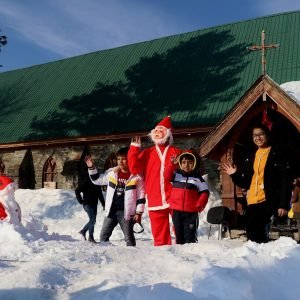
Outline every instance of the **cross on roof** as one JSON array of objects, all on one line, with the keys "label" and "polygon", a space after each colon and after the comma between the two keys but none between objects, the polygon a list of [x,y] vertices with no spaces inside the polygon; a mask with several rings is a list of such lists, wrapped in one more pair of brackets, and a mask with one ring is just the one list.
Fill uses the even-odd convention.
[{"label": "cross on roof", "polygon": [[266,63],[265,50],[271,49],[278,48],[281,46],[278,44],[265,45],[265,31],[263,30],[261,34],[261,45],[254,45],[246,48],[249,50],[254,51],[261,50],[262,52],[262,57],[261,61],[262,65],[262,74],[265,75],[266,73]]}]

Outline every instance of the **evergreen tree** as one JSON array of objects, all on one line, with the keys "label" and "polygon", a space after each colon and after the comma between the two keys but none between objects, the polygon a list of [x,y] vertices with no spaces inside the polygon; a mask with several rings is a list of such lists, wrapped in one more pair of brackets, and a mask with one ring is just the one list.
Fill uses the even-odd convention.
[{"label": "evergreen tree", "polygon": [[[0,35],[0,53],[2,48],[2,47],[6,45],[7,43],[7,37],[4,35]],[[1,65],[0,65],[1,68],[3,66]],[[1,29],[0,31],[1,33]]]}]

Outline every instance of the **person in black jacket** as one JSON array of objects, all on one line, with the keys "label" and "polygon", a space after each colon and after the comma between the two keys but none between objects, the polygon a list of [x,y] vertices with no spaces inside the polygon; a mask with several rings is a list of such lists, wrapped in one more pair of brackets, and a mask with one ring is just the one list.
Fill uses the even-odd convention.
[{"label": "person in black jacket", "polygon": [[231,162],[221,164],[221,169],[229,175],[230,175],[234,183],[247,190],[247,208],[246,212],[247,220],[246,230],[248,239],[260,243],[266,243],[269,239],[269,226],[271,215],[281,218],[286,216],[290,205],[292,181],[292,173],[291,164],[284,151],[277,146],[271,146],[270,141],[270,130],[264,124],[258,124],[253,127],[252,132],[253,143],[258,147],[256,153],[247,157],[239,169]]},{"label": "person in black jacket", "polygon": [[88,223],[79,232],[84,238],[86,241],[86,234],[89,230],[89,236],[88,241],[92,242],[96,242],[94,238],[94,227],[96,222],[97,210],[98,201],[100,201],[104,210],[105,205],[104,198],[100,187],[93,184],[88,177],[82,181],[76,189],[75,192],[76,197],[79,203],[82,204],[84,209],[88,215],[89,219]]}]

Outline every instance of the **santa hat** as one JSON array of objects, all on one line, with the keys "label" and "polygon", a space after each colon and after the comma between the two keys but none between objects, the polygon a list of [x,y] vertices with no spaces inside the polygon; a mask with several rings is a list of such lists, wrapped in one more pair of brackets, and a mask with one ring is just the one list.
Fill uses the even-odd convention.
[{"label": "santa hat", "polygon": [[168,116],[166,117],[159,122],[155,127],[161,126],[171,130],[173,129],[172,126],[171,122],[171,118],[172,117]]}]

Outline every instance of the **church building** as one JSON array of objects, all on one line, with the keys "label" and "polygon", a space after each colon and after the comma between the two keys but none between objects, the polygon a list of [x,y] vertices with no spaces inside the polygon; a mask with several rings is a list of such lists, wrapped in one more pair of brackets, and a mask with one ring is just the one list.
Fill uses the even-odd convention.
[{"label": "church building", "polygon": [[299,103],[283,86],[287,83],[300,81],[300,10],[195,31],[105,50],[6,72],[0,73],[0,97],[1,101],[0,122],[0,172],[12,177],[18,183],[20,188],[38,188],[47,187],[69,189],[75,188],[83,168],[82,158],[89,152],[100,169],[104,169],[107,158],[120,147],[129,145],[132,136],[141,136],[145,146],[149,143],[147,135],[157,122],[169,114],[172,118],[175,145],[183,149],[197,148],[203,159],[205,170],[216,186],[221,189],[224,203],[231,208],[239,209],[237,201],[241,193],[224,174],[220,174],[217,164],[231,157],[238,160],[251,145],[247,134],[252,123],[267,116],[273,123],[274,135],[278,142],[286,144],[296,157],[299,152],[300,108]]}]

